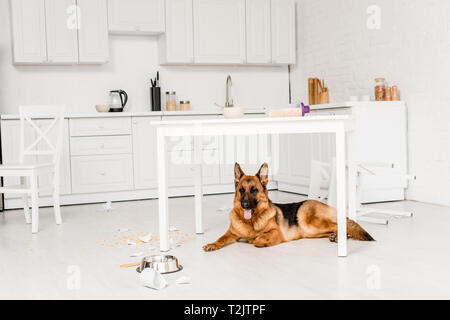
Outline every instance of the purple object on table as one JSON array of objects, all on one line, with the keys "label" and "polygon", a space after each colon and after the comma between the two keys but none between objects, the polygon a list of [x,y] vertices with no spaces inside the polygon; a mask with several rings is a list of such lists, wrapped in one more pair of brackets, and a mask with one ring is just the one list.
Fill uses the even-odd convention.
[{"label": "purple object on table", "polygon": [[302,115],[303,117],[311,111],[310,106],[306,105],[302,102],[300,107],[301,107],[302,111]]}]

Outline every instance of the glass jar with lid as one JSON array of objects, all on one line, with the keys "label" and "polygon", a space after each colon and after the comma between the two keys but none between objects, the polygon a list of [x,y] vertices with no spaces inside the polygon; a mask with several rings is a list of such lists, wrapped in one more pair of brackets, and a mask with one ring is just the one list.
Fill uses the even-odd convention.
[{"label": "glass jar with lid", "polygon": [[176,97],[176,92],[174,91],[168,91],[165,93],[166,105],[166,111],[176,111],[177,102]]},{"label": "glass jar with lid", "polygon": [[182,101],[180,101],[180,111],[189,111],[190,109],[190,101],[186,100]]},{"label": "glass jar with lid", "polygon": [[386,79],[384,78],[376,78],[375,81],[375,101],[385,101],[386,95]]}]

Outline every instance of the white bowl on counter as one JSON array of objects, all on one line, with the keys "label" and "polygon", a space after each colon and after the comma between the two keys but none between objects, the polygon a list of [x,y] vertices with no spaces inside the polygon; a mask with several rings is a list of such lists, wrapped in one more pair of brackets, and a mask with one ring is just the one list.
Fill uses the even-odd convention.
[{"label": "white bowl on counter", "polygon": [[99,112],[103,113],[105,112],[109,112],[110,110],[110,106],[108,105],[96,105],[95,107],[98,113]]},{"label": "white bowl on counter", "polygon": [[243,117],[244,115],[244,109],[241,107],[226,107],[222,109],[223,114],[225,119],[239,119]]}]

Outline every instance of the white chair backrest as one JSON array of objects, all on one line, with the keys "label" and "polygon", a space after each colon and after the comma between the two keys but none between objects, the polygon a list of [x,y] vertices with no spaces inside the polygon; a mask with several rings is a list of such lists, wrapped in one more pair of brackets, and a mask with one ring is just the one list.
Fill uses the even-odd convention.
[{"label": "white chair backrest", "polygon": [[[40,106],[22,106],[19,108],[20,120],[20,163],[23,164],[25,156],[34,155],[43,155],[52,156],[52,160],[56,165],[59,161],[62,146],[64,129],[64,122],[65,106],[58,105],[52,106]],[[27,125],[32,128],[36,135],[36,139],[29,145],[25,145],[26,129]],[[39,119],[43,119],[51,121],[47,124],[43,126],[35,121]],[[57,131],[52,131],[53,127]]]}]

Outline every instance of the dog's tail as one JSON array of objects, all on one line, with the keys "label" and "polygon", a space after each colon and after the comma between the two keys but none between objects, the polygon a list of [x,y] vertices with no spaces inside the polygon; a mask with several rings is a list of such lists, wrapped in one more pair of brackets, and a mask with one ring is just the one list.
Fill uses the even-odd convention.
[{"label": "dog's tail", "polygon": [[348,236],[356,240],[365,241],[375,241],[372,236],[357,223],[353,220],[347,219],[347,232]]}]

